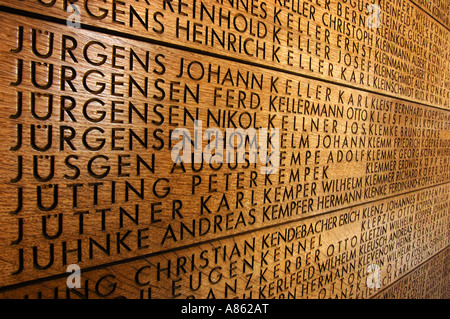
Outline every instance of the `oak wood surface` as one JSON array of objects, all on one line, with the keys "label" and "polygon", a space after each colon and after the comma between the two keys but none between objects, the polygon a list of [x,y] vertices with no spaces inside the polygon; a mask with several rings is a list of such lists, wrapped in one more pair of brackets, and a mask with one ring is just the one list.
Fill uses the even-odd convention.
[{"label": "oak wood surface", "polygon": [[[96,287],[89,297],[145,297],[164,298],[196,296],[224,298],[243,297],[348,298],[373,296],[378,291],[366,288],[367,266],[374,262],[380,265],[383,289],[448,246],[449,113],[448,30],[411,2],[402,1],[404,33],[416,36],[426,27],[429,41],[420,67],[413,67],[415,55],[407,55],[403,67],[430,80],[422,86],[423,97],[395,93],[326,73],[331,63],[340,70],[339,55],[350,52],[336,46],[347,37],[332,29],[327,44],[325,27],[319,18],[341,10],[345,21],[346,2],[305,2],[303,13],[271,3],[254,1],[253,14],[218,3],[203,2],[207,10],[229,10],[239,23],[251,18],[253,27],[267,28],[267,34],[259,40],[271,48],[278,19],[301,18],[301,27],[310,23],[309,45],[331,56],[320,74],[321,56],[299,49],[315,71],[287,65],[289,26],[280,26],[280,63],[206,45],[176,36],[176,19],[194,26],[202,10],[192,17],[191,2],[151,2],[117,2],[113,11],[110,3],[89,2],[89,6],[80,6],[83,29],[65,26],[66,13],[60,1],[45,7],[39,1],[0,1],[1,5],[26,11],[0,12],[0,131],[1,251],[0,295],[6,298],[52,296],[70,297],[75,293],[66,291],[67,265],[78,264],[83,270],[83,289]],[[179,127],[194,132],[194,119],[202,121],[202,136],[207,128],[218,127],[224,135],[228,129],[279,129],[279,164],[273,174],[265,175],[262,163],[240,163],[208,164],[204,162],[180,165],[173,162],[171,132]],[[381,68],[389,56],[376,47],[381,30],[369,30],[365,25],[360,27],[373,37],[373,47],[358,41],[359,52],[347,55],[361,60],[364,44],[374,55],[365,59],[373,65],[367,75],[375,76],[375,63]],[[144,31],[136,19],[146,11],[156,24]],[[281,236],[299,236],[288,241],[300,251],[286,256],[288,244],[278,242]],[[120,22],[134,12],[133,26]],[[170,261],[170,274],[156,271]],[[192,278],[203,281],[198,289],[192,289]],[[390,9],[382,3],[384,24]],[[93,11],[106,14],[102,19],[93,19]],[[259,36],[242,32],[243,36],[256,40]],[[200,27],[222,28],[205,22]],[[16,285],[30,281],[30,285],[19,289]],[[57,18],[52,22],[44,21],[48,15]],[[26,12],[39,13],[26,18]],[[417,90],[420,81],[410,87]],[[209,142],[203,140],[202,151]]]}]

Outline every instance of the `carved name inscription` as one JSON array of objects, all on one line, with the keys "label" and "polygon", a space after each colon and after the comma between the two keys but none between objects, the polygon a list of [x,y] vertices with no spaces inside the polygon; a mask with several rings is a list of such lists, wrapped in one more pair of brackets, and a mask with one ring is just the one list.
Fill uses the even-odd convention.
[{"label": "carved name inscription", "polygon": [[450,27],[450,22],[449,18],[450,12],[450,5],[447,1],[431,0],[415,0],[414,2],[420,7],[433,16],[437,20],[441,23],[448,28]]},{"label": "carved name inscription", "polygon": [[441,283],[448,283],[449,248],[447,248],[422,265],[418,267],[406,276],[397,282],[396,282],[375,296],[373,298],[382,299],[449,299],[449,286]]},{"label": "carved name inscription", "polygon": [[[378,202],[315,217],[281,226],[275,226],[246,235],[239,235],[151,257],[143,257],[136,260],[83,273],[82,289],[69,289],[65,287],[66,279],[45,281],[39,284],[13,290],[4,294],[29,298],[111,298],[117,297],[138,298],[343,298],[367,298],[378,292],[376,288],[367,284],[367,278],[376,272],[382,289],[399,279],[448,245],[448,225],[449,186],[441,186]],[[376,265],[376,270],[367,271],[369,265]]]},{"label": "carved name inscription", "polygon": [[[72,19],[74,12],[70,3],[76,4],[81,23],[101,28],[102,32],[117,31],[121,35],[155,40],[174,45],[201,50],[203,54],[213,53],[254,64],[260,64],[278,69],[284,69],[300,75],[307,75],[337,83],[358,87],[436,106],[449,107],[449,45],[448,30],[409,0],[389,1],[332,1],[328,0],[294,1],[227,0],[205,1],[194,0],[118,1],[87,0],[79,1],[57,0],[48,1],[32,0],[20,1],[0,0],[1,5],[47,15],[59,19]],[[373,19],[378,19],[375,27],[368,27]],[[445,16],[447,8],[443,5],[441,17]]]},{"label": "carved name inscription", "polygon": [[[413,273],[430,266],[428,260],[448,247],[448,194],[450,137],[448,39],[445,19],[434,20],[424,8],[408,1],[377,2],[382,11],[381,28],[367,28],[369,2],[327,1],[120,1],[0,1],[0,102],[0,131],[1,251],[0,297],[8,298],[302,298],[366,298],[398,295],[396,291]],[[83,269],[82,289],[66,288],[66,267],[75,263]],[[65,24],[75,4],[83,25],[76,29]],[[436,276],[435,282],[448,279]]]}]

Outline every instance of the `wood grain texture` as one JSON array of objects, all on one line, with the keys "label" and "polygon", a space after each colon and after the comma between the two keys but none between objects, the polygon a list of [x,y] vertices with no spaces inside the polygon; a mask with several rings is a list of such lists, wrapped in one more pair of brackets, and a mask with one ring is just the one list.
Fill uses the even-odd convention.
[{"label": "wood grain texture", "polygon": [[390,286],[375,296],[373,298],[382,299],[448,299],[449,297],[448,275],[449,263],[449,251],[448,248],[443,251],[430,259],[430,260],[416,268],[403,278]]},{"label": "wood grain texture", "polygon": [[387,288],[393,283],[408,279],[405,275],[430,263],[426,260],[448,247],[448,185],[385,200],[353,209],[344,209],[334,213],[255,232],[251,235],[238,235],[189,248],[87,271],[82,273],[82,288],[74,291],[66,288],[66,276],[53,280],[45,280],[37,284],[3,293],[2,297],[55,298],[116,298],[121,297],[142,299],[153,298],[310,298],[368,298],[375,294],[380,297],[379,289],[371,288],[366,285],[368,274],[365,269],[372,263],[380,266],[382,288]]},{"label": "wood grain texture", "polygon": [[449,15],[450,11],[450,5],[447,1],[431,0],[416,0],[412,1],[429,14],[434,18],[445,26],[446,26],[447,30],[449,29],[450,25]]},{"label": "wood grain texture", "polygon": [[[410,86],[425,94],[409,96],[341,78],[287,65],[289,26],[280,26],[280,63],[224,49],[176,36],[176,21],[193,26],[208,19],[204,10],[188,11],[194,3],[169,1],[153,2],[90,1],[79,3],[83,28],[67,27],[62,2],[6,1],[0,0],[0,4],[25,11],[0,12],[0,129],[3,137],[0,141],[0,230],[2,234],[0,245],[0,296],[6,298],[40,297],[139,298],[210,298],[276,298],[367,298],[381,295],[366,286],[368,264],[380,264],[383,290],[448,246],[448,199],[450,128],[448,85],[448,31],[411,2],[400,2],[405,34],[414,34],[409,28],[428,27],[430,35],[421,66],[412,67],[414,55],[407,55],[409,72],[400,71],[399,75],[419,74],[429,82]],[[179,127],[194,133],[196,119],[202,122],[200,140],[208,129],[217,127],[224,136],[231,129],[279,129],[277,168],[266,176],[262,162],[250,163],[250,145],[246,145],[245,163],[174,163],[172,132]],[[276,21],[296,17],[316,33],[305,36],[308,44],[325,52],[327,43],[322,17],[350,6],[348,2],[306,1],[302,14],[286,4],[274,19],[279,3],[254,2],[247,13],[224,2],[204,2],[207,12],[227,10],[239,23],[250,18],[253,28],[267,28],[267,35],[258,39],[258,29],[238,32],[271,48]],[[337,71],[339,55],[347,52],[354,62],[365,55],[337,47],[338,39],[345,43],[346,36],[330,29],[330,62]],[[79,293],[66,289],[67,265],[78,264],[83,270],[83,286]],[[388,58],[376,44],[382,31],[365,28],[373,37],[370,77]],[[297,46],[313,67],[319,69],[321,56]],[[153,22],[146,31],[136,19],[148,13]],[[237,32],[205,22],[201,26],[229,33]],[[104,12],[104,18],[94,19],[93,15]],[[194,290],[193,279],[203,282]],[[310,31],[296,31],[297,38]],[[292,244],[299,251],[288,253]],[[383,2],[379,6],[393,14]],[[205,138],[201,150],[210,142]]]},{"label": "wood grain texture", "polygon": [[[62,23],[79,19],[82,23],[100,28],[105,32],[109,30],[144,39],[154,40],[246,61],[314,77],[428,104],[448,108],[449,92],[448,30],[410,1],[332,1],[326,0],[304,1],[229,1],[225,0],[209,1],[178,0],[140,1],[76,1],[78,18],[68,1],[39,1],[35,0],[17,1],[1,0],[0,4],[60,19]],[[380,16],[380,28],[368,28],[369,18],[375,16],[367,10],[371,4],[378,4]]]}]

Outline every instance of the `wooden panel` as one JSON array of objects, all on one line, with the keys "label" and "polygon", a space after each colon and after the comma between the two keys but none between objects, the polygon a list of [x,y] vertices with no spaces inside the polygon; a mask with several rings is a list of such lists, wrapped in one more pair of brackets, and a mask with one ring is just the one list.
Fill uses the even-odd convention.
[{"label": "wooden panel", "polygon": [[[130,298],[235,298],[361,298],[394,296],[407,279],[400,278],[426,268],[424,263],[448,246],[449,154],[450,141],[448,29],[411,1],[382,2],[381,28],[368,28],[366,8],[343,1],[267,2],[253,1],[246,10],[244,2],[158,1],[79,1],[82,29],[67,26],[65,1],[0,1],[0,103],[0,163],[0,230],[3,235],[0,244],[0,296],[4,298],[76,297],[105,298],[124,296]],[[215,146],[215,155],[228,154],[210,139],[214,128],[223,136],[252,131],[245,143],[243,164],[224,158],[224,163],[208,163],[204,157],[193,163],[185,160],[207,155],[208,146]],[[75,291],[66,287],[67,268],[72,263],[82,268],[83,287]],[[192,138],[183,145],[184,164],[174,162],[179,129]],[[199,39],[214,32],[226,35],[228,48],[222,48]],[[372,264],[380,267],[381,290],[368,287],[367,278],[375,272],[366,268]],[[369,38],[357,42],[345,30],[362,30]],[[404,37],[412,37],[423,44],[404,51]],[[331,14],[345,25],[341,31],[326,24]],[[400,91],[386,89],[378,80],[400,88],[408,78],[411,82]],[[445,296],[422,289],[416,296]],[[291,50],[298,64],[300,56],[305,65],[290,65]],[[266,49],[246,52],[247,46],[259,44]],[[233,33],[241,47],[228,44]],[[230,14],[230,27],[218,23]],[[435,277],[444,287],[448,277]],[[198,289],[194,289],[193,279],[202,281]],[[351,57],[351,66],[338,61]],[[142,26],[148,13],[149,27]],[[191,146],[196,138],[201,147]],[[398,27],[395,35],[388,32]]]},{"label": "wooden panel", "polygon": [[450,14],[450,4],[448,1],[430,0],[415,0],[411,2],[418,4],[417,5],[421,8],[442,24],[449,30],[450,24],[449,16]]},{"label": "wooden panel", "polygon": [[449,292],[448,280],[449,268],[449,248],[438,254],[422,265],[416,268],[402,279],[396,282],[375,296],[373,298],[382,299],[447,299],[450,297]]},{"label": "wooden panel", "polygon": [[2,297],[15,296],[34,298],[41,296],[45,298],[80,298],[79,293],[89,298],[119,297],[136,298],[250,298],[368,298],[378,290],[367,286],[367,278],[375,273],[366,269],[371,263],[379,266],[382,288],[398,280],[448,245],[448,228],[449,186],[441,186],[378,202],[311,218],[306,220],[255,232],[250,235],[238,235],[231,238],[216,240],[190,248],[143,258],[98,269],[89,270],[83,274],[83,287],[75,292],[66,288],[66,277],[55,280],[44,281],[34,285],[4,293]]},{"label": "wooden panel", "polygon": [[[378,9],[369,15],[367,8],[372,1],[331,1],[327,0],[305,1],[201,1],[197,0],[115,1],[92,0],[78,2],[79,20],[83,23],[122,36],[138,37],[143,40],[150,39],[199,50],[262,65],[362,88],[432,105],[448,108],[449,92],[448,64],[449,44],[448,31],[417,6],[409,1],[380,1]],[[0,4],[18,9],[51,16],[65,23],[69,17],[71,22],[78,19],[68,1],[39,1],[35,0],[15,1],[1,0]],[[380,28],[368,28],[369,19],[380,11]]]}]

